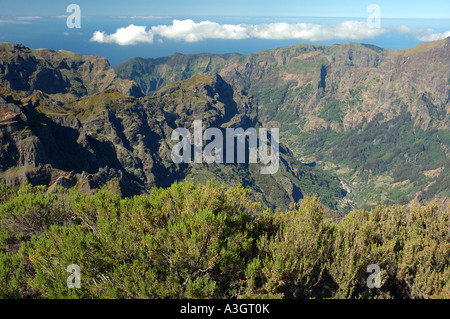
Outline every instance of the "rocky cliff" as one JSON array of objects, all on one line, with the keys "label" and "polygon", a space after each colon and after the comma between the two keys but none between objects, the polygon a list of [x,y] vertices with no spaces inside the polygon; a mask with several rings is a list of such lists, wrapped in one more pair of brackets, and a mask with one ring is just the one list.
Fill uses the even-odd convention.
[{"label": "rocky cliff", "polygon": [[385,202],[408,203],[423,203],[433,199],[450,197],[449,127],[450,118],[450,38],[439,41],[423,43],[411,49],[394,51],[364,44],[348,43],[327,46],[297,45],[264,51],[248,55],[223,58],[212,55],[175,56],[164,59],[131,60],[114,68],[120,77],[138,82],[150,93],[147,79],[151,78],[153,82],[163,85],[182,70],[184,74],[217,72],[230,84],[241,87],[254,95],[259,107],[259,119],[263,124],[280,128],[282,141],[288,145],[299,159],[310,162],[338,176],[351,194],[346,198],[350,201],[341,203],[349,209]]}]

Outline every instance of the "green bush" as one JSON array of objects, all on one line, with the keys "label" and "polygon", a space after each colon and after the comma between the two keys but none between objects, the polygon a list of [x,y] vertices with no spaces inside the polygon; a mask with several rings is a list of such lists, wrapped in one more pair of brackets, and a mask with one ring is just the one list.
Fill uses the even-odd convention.
[{"label": "green bush", "polygon": [[[339,222],[325,218],[325,210],[316,196],[307,197],[286,211],[263,209],[262,205],[248,200],[248,191],[240,186],[228,189],[210,182],[203,186],[185,182],[174,184],[166,189],[153,189],[148,195],[122,198],[105,190],[89,195],[74,191],[59,190],[56,194],[49,193],[46,187],[25,184],[15,192],[1,184],[0,221],[1,246],[0,251],[0,298],[279,298],[450,298],[450,219],[448,211],[438,211],[435,207],[407,208],[400,206],[379,206],[371,210],[352,211]],[[372,264],[380,266],[381,287],[372,289],[367,286],[368,276],[367,267]],[[74,264],[80,267],[80,288],[68,288],[67,281],[70,275],[66,267]]]}]

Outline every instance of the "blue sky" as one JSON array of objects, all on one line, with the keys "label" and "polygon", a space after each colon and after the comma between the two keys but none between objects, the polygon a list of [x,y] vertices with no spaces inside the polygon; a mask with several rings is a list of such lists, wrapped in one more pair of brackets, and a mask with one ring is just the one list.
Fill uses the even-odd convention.
[{"label": "blue sky", "polygon": [[60,0],[35,1],[25,0],[5,1],[0,1],[1,15],[12,16],[51,16],[64,14],[67,6],[72,3],[78,4],[83,9],[83,14],[93,16],[135,15],[156,16],[286,16],[346,17],[362,17],[366,15],[365,9],[370,4],[378,4],[382,9],[384,18],[409,18],[450,19],[450,1],[446,0],[346,0],[323,0],[319,1],[303,0],[229,0],[225,1],[183,0],[172,0],[168,1],[154,0],[103,1],[81,0],[64,1]]},{"label": "blue sky", "polygon": [[[400,49],[412,47],[423,41],[434,41],[450,36],[450,0],[411,1],[397,0],[322,0],[318,1],[290,0],[228,0],[224,1],[204,0],[176,0],[166,1],[154,0],[102,1],[70,0],[27,1],[23,0],[8,1],[0,0],[0,42],[21,43],[32,48],[64,49],[84,54],[104,56],[114,65],[133,57],[157,57],[170,55],[176,52],[188,53],[223,53],[236,52],[244,54],[287,45],[304,43],[328,45],[350,41],[373,44],[385,48]],[[81,9],[81,28],[68,28],[66,22],[69,15],[66,11],[68,4],[78,4]],[[373,3],[380,9],[380,25],[375,28],[367,20],[371,14],[366,8]]]}]

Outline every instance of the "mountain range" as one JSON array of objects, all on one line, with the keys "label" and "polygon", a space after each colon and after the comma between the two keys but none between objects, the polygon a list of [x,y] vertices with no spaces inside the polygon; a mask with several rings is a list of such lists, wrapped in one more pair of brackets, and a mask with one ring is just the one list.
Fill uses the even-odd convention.
[{"label": "mountain range", "polygon": [[0,180],[9,185],[18,185],[26,181],[31,183],[48,185],[52,191],[57,191],[57,186],[91,192],[102,187],[124,196],[131,196],[149,192],[152,187],[167,187],[176,181],[184,180],[206,183],[210,180],[230,186],[242,185],[251,191],[251,197],[269,207],[287,208],[290,203],[298,201],[310,193],[320,194],[325,204],[333,209],[346,192],[340,187],[338,179],[323,171],[309,167],[296,160],[287,146],[280,145],[280,167],[276,175],[260,175],[259,164],[175,164],[171,158],[171,149],[177,143],[170,138],[173,130],[180,127],[191,129],[195,119],[201,119],[205,127],[234,128],[260,127],[257,103],[252,96],[224,81],[220,75],[196,75],[187,79],[168,83],[151,96],[144,96],[134,81],[120,78],[105,59],[52,50],[33,50],[20,45],[2,44],[0,59],[1,86],[0,101],[0,172]]},{"label": "mountain range", "polygon": [[[185,55],[177,53],[169,57],[154,59],[135,58],[112,68],[105,58],[47,49],[31,49],[19,44],[0,43],[0,181],[15,186],[26,180],[33,184],[47,184],[55,192],[58,186],[92,192],[103,186],[126,197],[147,192],[153,187],[166,187],[179,179],[205,183],[211,179],[229,186],[240,184],[249,189],[251,196],[269,207],[282,209],[312,193],[318,194],[322,202],[332,210],[344,213],[356,208],[369,207],[381,203],[422,204],[432,201],[448,208],[450,195],[450,103],[450,38],[439,41],[423,43],[408,50],[389,50],[370,45],[351,43],[328,46],[296,45],[244,55],[235,53],[223,55],[211,54]],[[233,128],[267,127],[280,129],[280,170],[274,175],[259,175],[259,164],[174,164],[170,157],[170,150],[176,142],[171,140],[171,132],[178,127],[191,128],[195,119],[202,119],[204,127]]]},{"label": "mountain range", "polygon": [[168,82],[183,79],[199,73],[217,73],[229,83],[240,87],[254,96],[259,106],[259,118],[263,125],[280,128],[282,141],[292,150],[298,160],[314,165],[338,177],[348,196],[340,204],[342,210],[373,206],[380,203],[423,204],[432,200],[439,205],[448,206],[450,193],[449,130],[450,72],[450,37],[441,41],[425,42],[406,50],[383,49],[372,45],[349,43],[327,46],[297,45],[274,49],[243,56],[235,54],[225,55],[206,54],[196,55],[175,55],[166,58],[152,59],[136,58],[114,67],[120,78],[134,80],[141,88],[144,94],[150,95]]}]

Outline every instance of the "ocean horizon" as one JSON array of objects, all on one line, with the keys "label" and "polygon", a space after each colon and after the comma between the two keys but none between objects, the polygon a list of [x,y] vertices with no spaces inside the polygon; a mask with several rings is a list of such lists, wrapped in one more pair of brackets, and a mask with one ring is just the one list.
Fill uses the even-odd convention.
[{"label": "ocean horizon", "polygon": [[[115,43],[101,43],[90,41],[95,31],[101,31],[111,35],[118,29],[132,25],[145,27],[147,31],[152,27],[161,25],[165,26],[172,25],[174,20],[185,20],[190,19],[197,23],[208,21],[220,24],[241,25],[239,24],[252,25],[279,23],[295,24],[301,23],[325,26],[336,25],[347,21],[360,22],[367,22],[367,17],[268,17],[239,17],[199,16],[195,17],[179,16],[170,17],[136,16],[119,17],[82,16],[81,23],[81,28],[69,28],[66,22],[68,17],[60,17],[39,17],[19,20],[13,17],[0,17],[0,42],[19,43],[34,49],[41,48],[47,48],[55,50],[67,50],[86,55],[93,55],[106,57],[112,66],[122,63],[133,57],[154,58],[169,56],[175,53],[189,54],[208,53],[224,54],[231,53],[247,54],[285,46],[299,44],[330,45],[347,42],[353,42],[369,44],[390,49],[407,49],[423,42],[411,34],[403,34],[392,31],[374,37],[355,40],[347,38],[317,41],[310,41],[302,39],[261,39],[257,38],[241,39],[207,39],[195,42],[159,38],[152,43],[139,43],[132,45],[119,45]],[[447,32],[450,28],[450,19],[401,19],[387,18],[381,20],[381,27],[388,28],[403,26],[416,30],[431,29],[436,32]]]}]

